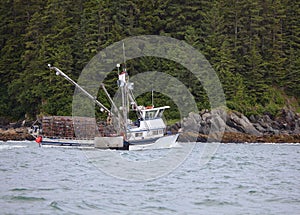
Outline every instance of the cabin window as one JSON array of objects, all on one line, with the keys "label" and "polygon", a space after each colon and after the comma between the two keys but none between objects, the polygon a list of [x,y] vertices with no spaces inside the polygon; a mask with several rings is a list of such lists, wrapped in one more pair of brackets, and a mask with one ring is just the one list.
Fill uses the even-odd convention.
[{"label": "cabin window", "polygon": [[135,133],[135,137],[141,137],[142,135],[142,133]]},{"label": "cabin window", "polygon": [[156,131],[152,131],[152,135],[158,135],[158,130],[154,130]]},{"label": "cabin window", "polygon": [[155,111],[147,111],[145,114],[145,119],[153,119],[155,115]]},{"label": "cabin window", "polygon": [[162,118],[164,110],[162,109],[163,110],[159,110],[159,112],[157,116],[157,117]]}]

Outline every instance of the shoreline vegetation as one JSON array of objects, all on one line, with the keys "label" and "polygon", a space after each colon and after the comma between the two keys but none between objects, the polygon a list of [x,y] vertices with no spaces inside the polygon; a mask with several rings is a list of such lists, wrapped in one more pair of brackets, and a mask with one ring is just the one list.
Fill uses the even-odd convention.
[{"label": "shoreline vegetation", "polygon": [[[235,111],[227,111],[223,109],[211,110],[213,111],[203,110],[199,114],[191,113],[180,122],[174,124],[168,127],[168,130],[174,133],[182,132],[179,138],[179,142],[186,142],[190,141],[205,142],[240,143],[300,143],[300,114],[288,109],[282,109],[280,113],[275,117],[272,118],[268,115],[264,115],[259,117],[255,116],[251,116],[248,118],[244,115]],[[15,141],[34,140],[34,137],[29,134],[28,129],[31,125],[30,122],[4,123],[3,120],[0,124],[0,141]],[[221,132],[223,128],[225,132]],[[198,132],[195,132],[195,128]]]}]

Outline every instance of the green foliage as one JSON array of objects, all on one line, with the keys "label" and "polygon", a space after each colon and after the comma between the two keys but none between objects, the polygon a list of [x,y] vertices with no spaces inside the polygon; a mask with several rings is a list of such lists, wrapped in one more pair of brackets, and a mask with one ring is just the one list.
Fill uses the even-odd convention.
[{"label": "green foliage", "polygon": [[[46,0],[5,0],[0,3],[0,117],[20,119],[26,115],[33,118],[38,114],[70,115],[72,110],[72,97],[74,89],[70,84],[47,69],[47,63],[54,64],[76,80],[84,67],[95,54],[113,43],[130,36],[150,34],[170,36],[185,41],[205,55],[216,71],[223,86],[228,107],[248,115],[267,113],[273,115],[284,106],[288,98],[295,98],[294,107],[299,110],[300,80],[300,2],[290,0],[267,0],[263,1],[253,0],[200,1],[186,0],[153,0],[149,1],[139,0],[134,1],[86,0]],[[131,75],[147,71],[160,71],[173,76],[185,84],[194,96],[199,109],[210,109],[206,92],[193,74],[180,65],[166,60],[149,57],[130,61],[127,65]],[[115,73],[110,73],[105,82],[108,91],[113,95],[116,91]],[[170,99],[158,94],[156,98],[157,105],[174,105]],[[165,114],[171,119],[178,118],[178,113],[175,107]],[[149,95],[139,98],[140,103],[147,105],[149,101]],[[99,90],[98,98],[108,105],[104,93]],[[104,117],[101,113],[96,112],[97,117]]]}]

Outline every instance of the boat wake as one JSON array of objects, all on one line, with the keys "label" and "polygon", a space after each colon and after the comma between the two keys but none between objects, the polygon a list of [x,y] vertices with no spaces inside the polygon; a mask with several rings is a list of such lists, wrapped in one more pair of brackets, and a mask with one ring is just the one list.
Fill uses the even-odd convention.
[{"label": "boat wake", "polygon": [[3,144],[5,145],[0,144],[0,151],[9,150],[17,148],[25,148],[28,146],[20,145],[11,145]]}]

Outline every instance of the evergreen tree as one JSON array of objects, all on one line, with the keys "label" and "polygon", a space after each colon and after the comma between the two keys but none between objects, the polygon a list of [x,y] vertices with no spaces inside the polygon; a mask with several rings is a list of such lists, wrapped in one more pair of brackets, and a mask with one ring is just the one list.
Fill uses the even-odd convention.
[{"label": "evergreen tree", "polygon": [[22,84],[21,78],[23,75],[23,67],[21,57],[24,51],[25,47],[24,37],[25,29],[29,22],[34,12],[40,5],[37,0],[16,0],[12,1],[4,1],[2,5],[7,11],[4,13],[6,17],[4,23],[3,36],[4,41],[3,46],[1,49],[1,64],[0,62],[1,79],[3,82],[6,89],[3,95],[8,95],[9,99],[5,101],[5,96],[3,96],[6,108],[4,115],[7,115],[16,118],[23,118],[26,112],[26,107],[20,102],[19,97],[22,92],[22,88],[19,88],[19,85]]},{"label": "evergreen tree", "polygon": [[[0,116],[11,117],[18,119],[25,115],[33,117],[38,113],[71,115],[71,103],[74,88],[70,84],[47,69],[47,63],[54,64],[76,80],[84,67],[99,51],[116,42],[130,36],[150,34],[170,36],[185,41],[205,55],[217,72],[224,89],[229,107],[249,114],[254,113],[273,112],[285,104],[273,94],[278,93],[278,98],[282,98],[285,93],[299,101],[300,87],[300,2],[289,0],[240,0],[212,1],[154,0],[148,1],[138,0],[122,1],[100,0],[61,0],[5,0],[0,3]],[[177,78],[187,86],[195,97],[200,109],[209,107],[207,95],[194,75],[178,64],[166,60],[148,57],[128,62],[127,66],[132,75],[144,71],[155,70],[167,73]],[[115,77],[109,75],[106,83],[110,93],[115,93]],[[164,96],[158,95],[158,101],[164,101]],[[98,93],[102,100],[103,95]]]},{"label": "evergreen tree", "polygon": [[300,98],[299,100],[300,90],[300,49],[300,4],[297,0],[296,2],[289,0],[285,1],[286,11],[286,16],[283,22],[284,42],[285,42],[283,48],[284,52],[286,53],[287,59],[284,66],[285,70],[283,73],[284,77],[283,86],[290,96],[291,95],[295,96],[298,100],[300,105]]}]

